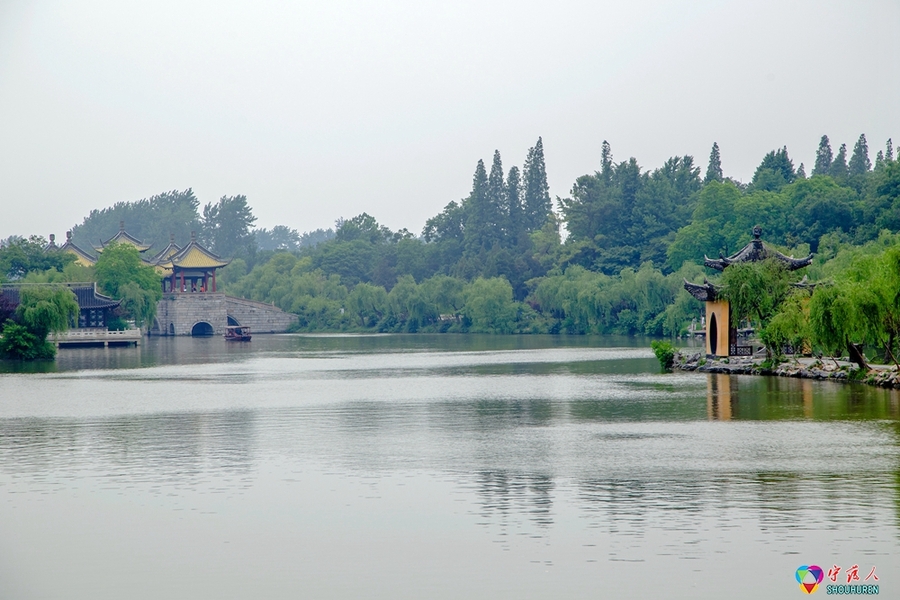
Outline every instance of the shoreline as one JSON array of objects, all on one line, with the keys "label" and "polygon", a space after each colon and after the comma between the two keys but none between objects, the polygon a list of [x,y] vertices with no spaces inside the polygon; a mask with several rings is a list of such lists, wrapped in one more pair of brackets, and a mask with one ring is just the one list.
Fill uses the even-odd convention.
[{"label": "shoreline", "polygon": [[870,365],[868,372],[862,373],[856,364],[847,360],[809,357],[791,358],[772,368],[763,367],[765,359],[761,357],[732,357],[708,358],[699,353],[687,353],[680,350],[675,353],[672,370],[712,373],[772,376],[822,380],[830,380],[856,382],[885,388],[900,389],[900,370],[891,365]]}]

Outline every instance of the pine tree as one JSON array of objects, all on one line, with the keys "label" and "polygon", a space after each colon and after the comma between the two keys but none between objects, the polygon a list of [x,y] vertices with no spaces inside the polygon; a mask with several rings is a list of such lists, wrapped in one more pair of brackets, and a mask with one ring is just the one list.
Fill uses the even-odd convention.
[{"label": "pine tree", "polygon": [[473,187],[469,197],[465,200],[466,216],[464,239],[466,250],[476,253],[483,248],[490,248],[493,242],[488,221],[489,210],[488,205],[488,179],[483,160],[479,160],[473,178]]},{"label": "pine tree", "polygon": [[865,134],[861,134],[857,142],[854,147],[853,153],[848,165],[849,173],[852,176],[865,174],[871,169],[872,165],[869,156],[867,142]]},{"label": "pine tree", "polygon": [[507,208],[507,236],[511,245],[516,245],[519,237],[523,229],[523,213],[520,174],[517,166],[511,167],[507,176],[506,192]]},{"label": "pine tree", "polygon": [[495,150],[492,166],[488,179],[488,188],[487,192],[488,206],[488,222],[495,230],[496,237],[500,239],[502,230],[506,227],[505,216],[507,212],[505,192],[504,176],[501,157],[499,151]]},{"label": "pine tree", "polygon": [[876,155],[876,158],[874,168],[877,170],[883,167],[884,165],[884,156],[883,151],[879,150]]},{"label": "pine tree", "polygon": [[846,157],[847,153],[846,144],[841,144],[837,155],[831,164],[829,170],[829,174],[833,177],[839,179],[847,178],[848,172],[848,167]]},{"label": "pine tree", "polygon": [[886,145],[885,160],[888,162],[893,162],[894,158],[894,152],[891,137],[887,141]]},{"label": "pine tree", "polygon": [[613,158],[610,145],[607,140],[604,140],[601,148],[601,168],[600,173],[602,178],[607,184],[611,182],[613,167]]},{"label": "pine tree", "polygon": [[536,231],[542,227],[551,213],[552,203],[549,194],[542,142],[542,138],[539,137],[534,147],[529,149],[524,167],[524,223],[527,231]]},{"label": "pine tree", "polygon": [[721,164],[720,150],[717,143],[714,141],[710,154],[708,166],[704,180],[704,184],[714,181],[721,182],[723,179],[723,174]]},{"label": "pine tree", "polygon": [[797,180],[798,179],[805,179],[807,178],[804,165],[802,162],[797,170],[796,175]]},{"label": "pine tree", "polygon": [[833,160],[833,155],[829,139],[827,135],[823,135],[820,142],[816,155],[816,161],[812,173],[814,175],[826,175],[830,173]]}]

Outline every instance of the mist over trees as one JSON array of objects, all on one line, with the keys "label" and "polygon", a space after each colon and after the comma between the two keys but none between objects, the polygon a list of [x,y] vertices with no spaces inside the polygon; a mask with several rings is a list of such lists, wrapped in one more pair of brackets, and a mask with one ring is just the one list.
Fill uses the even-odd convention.
[{"label": "mist over trees", "polygon": [[[93,212],[75,229],[76,241],[109,239],[124,219],[128,231],[161,249],[172,231],[183,244],[193,230],[214,251],[234,261],[221,272],[220,284],[229,293],[274,304],[299,315],[302,330],[445,331],[678,334],[700,315],[701,305],[682,289],[683,278],[697,280],[704,275],[703,256],[730,255],[748,242],[754,225],[762,226],[766,242],[789,254],[817,253],[815,268],[846,260],[848,248],[867,248],[900,230],[900,167],[889,139],[872,163],[867,138],[861,134],[849,152],[845,143],[835,153],[828,135],[821,136],[809,177],[805,165],[796,165],[785,146],[766,152],[749,183],[727,177],[727,151],[712,143],[705,168],[689,155],[673,156],[656,168],[645,168],[633,157],[616,161],[610,143],[601,143],[596,170],[577,178],[567,196],[550,199],[542,138],[525,152],[520,166],[504,162],[499,150],[474,164],[471,191],[427,220],[420,236],[403,228],[394,232],[368,213],[337,220],[334,228],[303,233],[286,225],[257,230],[249,199],[242,195],[226,196],[201,208],[191,190],[174,191],[135,202],[124,202]],[[48,263],[39,249],[44,240],[16,238],[0,248],[0,266],[6,279],[54,280],[75,267]],[[780,328],[797,319],[767,315]]]}]

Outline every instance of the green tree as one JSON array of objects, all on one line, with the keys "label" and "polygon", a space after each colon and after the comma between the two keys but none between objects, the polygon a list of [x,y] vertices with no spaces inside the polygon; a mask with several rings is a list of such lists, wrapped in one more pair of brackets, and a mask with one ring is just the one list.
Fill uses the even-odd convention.
[{"label": "green tree", "polygon": [[121,300],[126,316],[133,319],[138,327],[150,325],[155,317],[157,305],[162,296],[160,277],[154,268],[144,263],[136,249],[128,244],[113,244],[105,248],[94,267],[99,287],[106,293],[113,297]]},{"label": "green tree", "polygon": [[[732,326],[737,327],[744,318],[755,322],[761,332],[766,332],[770,322],[786,299],[790,290],[791,275],[779,261],[772,259],[766,261],[734,264],[725,269],[721,278],[722,296],[729,301],[732,318]],[[766,335],[761,335],[761,339],[766,346],[767,354],[770,358],[781,354],[781,349],[772,341],[778,341]]]},{"label": "green tree", "polygon": [[136,201],[118,202],[111,207],[100,210],[92,210],[82,223],[72,228],[73,241],[82,248],[88,250],[113,236],[118,231],[120,222],[124,222],[129,233],[158,249],[163,249],[167,244],[171,233],[179,240],[189,240],[191,232],[201,229],[200,216],[198,212],[199,201],[190,188],[183,191],[174,190]]},{"label": "green tree", "polygon": [[464,292],[465,302],[462,310],[463,314],[471,324],[470,331],[484,333],[513,333],[516,328],[516,321],[517,309],[513,299],[513,291],[511,285],[503,278],[478,278],[466,287]]},{"label": "green tree", "polygon": [[495,150],[491,169],[488,178],[487,192],[488,226],[496,232],[495,236],[500,242],[503,237],[503,233],[509,229],[506,217],[508,213],[504,175],[501,157],[499,151]]},{"label": "green tree", "polygon": [[710,154],[708,166],[703,183],[705,184],[712,181],[723,182],[723,174],[721,162],[720,152],[718,144],[714,141]]},{"label": "green tree", "polygon": [[524,196],[523,200],[525,229],[530,232],[538,230],[542,227],[552,210],[552,203],[549,192],[542,139],[540,136],[535,145],[529,149],[524,166],[523,176],[524,180]]},{"label": "green tree", "polygon": [[812,174],[813,175],[827,175],[831,173],[831,167],[833,160],[833,154],[829,139],[827,135],[823,135],[820,141],[816,154],[816,159]]},{"label": "green tree", "polygon": [[848,165],[848,171],[851,176],[856,176],[863,175],[871,169],[872,165],[869,156],[867,141],[865,135],[861,134],[854,147],[853,152]]},{"label": "green tree", "polygon": [[797,176],[785,145],[782,149],[768,152],[754,174],[752,185],[755,190],[776,191],[793,182]]},{"label": "green tree", "polygon": [[479,159],[473,178],[473,186],[469,197],[464,203],[466,215],[464,231],[464,239],[465,247],[468,252],[476,254],[481,251],[490,249],[499,239],[499,232],[494,227],[492,221],[492,212],[488,192],[488,178],[483,161]]},{"label": "green tree", "polygon": [[518,167],[514,166],[508,171],[505,191],[506,203],[506,231],[512,245],[518,244],[520,237],[524,231],[524,212],[522,202],[522,192],[520,174]]},{"label": "green tree", "polygon": [[75,260],[74,254],[55,252],[45,252],[46,240],[39,236],[31,236],[27,239],[19,236],[12,236],[0,242],[0,282],[7,280],[18,280],[33,272],[42,272],[50,269],[61,271]]},{"label": "green tree", "polygon": [[15,315],[15,321],[7,320],[3,326],[3,335],[0,339],[0,356],[26,360],[54,358],[56,352],[55,346],[47,341],[47,336],[51,333],[61,333],[67,330],[72,322],[78,319],[79,307],[74,293],[67,288],[55,286],[28,286],[20,289],[19,303]]},{"label": "green tree", "polygon": [[209,203],[204,206],[202,224],[203,238],[213,251],[222,256],[228,258],[240,257],[245,259],[252,258],[257,249],[255,235],[250,231],[256,220],[244,194],[235,196],[224,196],[215,204]]},{"label": "green tree", "polygon": [[848,176],[849,172],[847,161],[847,151],[846,144],[841,144],[837,155],[833,161],[829,169],[829,174],[836,179],[843,180]]}]

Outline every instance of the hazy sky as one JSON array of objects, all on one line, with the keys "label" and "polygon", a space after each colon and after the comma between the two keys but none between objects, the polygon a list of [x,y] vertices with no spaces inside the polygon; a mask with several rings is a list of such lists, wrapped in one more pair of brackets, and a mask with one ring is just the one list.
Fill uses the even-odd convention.
[{"label": "hazy sky", "polygon": [[566,196],[576,176],[596,170],[603,138],[610,141],[616,161],[635,156],[645,169],[655,168],[671,155],[692,154],[704,169],[712,142],[720,143],[725,174],[747,181],[766,152],[786,144],[795,163],[810,166],[821,134],[851,147],[861,132],[868,136],[872,159],[890,135],[900,146],[900,4],[897,0],[811,1],[646,0],[522,2],[330,1],[306,2],[125,2],[121,0],[65,2],[0,1],[0,234],[61,235],[95,208],[191,186],[203,204],[224,195],[246,194],[262,228],[282,224],[302,230],[332,226],[335,219],[367,211],[387,226],[420,232],[425,220],[468,193],[476,161],[500,150],[506,168],[523,163],[527,148],[543,135],[551,195]]}]

